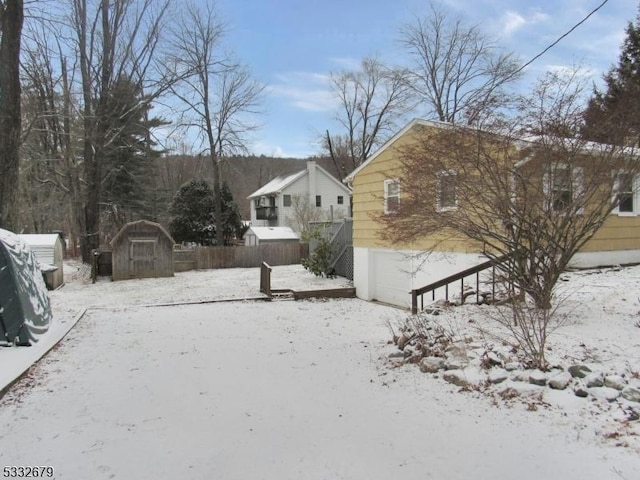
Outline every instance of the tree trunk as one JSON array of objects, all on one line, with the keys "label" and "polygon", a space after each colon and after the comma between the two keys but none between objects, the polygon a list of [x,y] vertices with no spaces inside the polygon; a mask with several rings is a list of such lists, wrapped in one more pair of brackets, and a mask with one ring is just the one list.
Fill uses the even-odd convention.
[{"label": "tree trunk", "polygon": [[21,34],[23,22],[23,0],[7,0],[0,4],[0,112],[0,227],[17,231],[18,224],[16,202],[18,187],[19,155],[21,129],[21,116],[19,67]]}]

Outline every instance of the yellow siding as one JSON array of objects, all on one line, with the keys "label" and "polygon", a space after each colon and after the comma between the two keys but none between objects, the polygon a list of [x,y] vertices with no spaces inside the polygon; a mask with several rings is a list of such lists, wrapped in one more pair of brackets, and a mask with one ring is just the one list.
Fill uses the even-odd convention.
[{"label": "yellow siding", "polygon": [[[389,244],[380,238],[381,225],[374,218],[383,213],[384,205],[384,180],[400,177],[401,171],[399,150],[411,144],[419,133],[422,126],[416,124],[411,130],[398,138],[367,165],[356,175],[353,181],[353,216],[354,222],[353,241],[355,247],[376,248],[411,249],[428,250],[438,243],[438,250],[457,252],[477,252],[482,251],[480,247],[471,243],[461,235],[452,233],[426,239],[418,243],[410,245]],[[402,179],[400,178],[400,198],[402,203]]]},{"label": "yellow siding", "polygon": [[594,236],[580,251],[584,252],[626,250],[633,250],[640,249],[640,216],[619,216],[615,214],[611,214],[600,229]]}]

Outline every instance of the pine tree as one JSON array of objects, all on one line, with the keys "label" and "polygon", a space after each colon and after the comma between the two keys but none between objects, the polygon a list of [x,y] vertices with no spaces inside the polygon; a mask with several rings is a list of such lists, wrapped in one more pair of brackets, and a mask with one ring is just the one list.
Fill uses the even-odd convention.
[{"label": "pine tree", "polygon": [[222,207],[222,221],[224,241],[225,245],[230,245],[233,239],[241,236],[242,224],[241,216],[239,208],[237,204],[234,200],[230,189],[226,181],[222,185],[221,189]]},{"label": "pine tree", "polygon": [[585,124],[583,130],[583,136],[590,140],[618,145],[628,144],[637,145],[640,138],[640,11],[634,22],[630,22],[625,30],[626,34],[617,66],[612,67],[604,77],[605,85],[605,91],[596,90],[590,100],[585,113]]},{"label": "pine tree", "polygon": [[207,182],[203,180],[192,180],[182,186],[174,198],[170,208],[170,212],[172,216],[170,223],[170,232],[176,242],[194,242],[200,245],[211,245],[215,243],[214,196],[213,191]]},{"label": "pine tree", "polygon": [[107,118],[105,123],[109,125],[109,141],[104,150],[103,163],[104,177],[102,181],[101,196],[102,205],[106,207],[109,214],[119,213],[125,221],[152,217],[153,206],[151,201],[155,187],[154,161],[162,152],[154,149],[155,143],[151,140],[150,130],[165,123],[159,118],[148,118],[150,106],[143,98],[138,88],[131,82],[126,80],[116,83],[109,93]]}]

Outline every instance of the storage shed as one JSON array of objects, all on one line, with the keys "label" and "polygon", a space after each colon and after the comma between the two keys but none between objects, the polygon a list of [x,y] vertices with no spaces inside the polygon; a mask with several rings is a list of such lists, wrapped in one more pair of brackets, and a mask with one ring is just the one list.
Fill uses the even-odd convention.
[{"label": "storage shed", "polygon": [[[63,240],[59,234],[24,234],[19,236],[27,243],[34,254],[43,271],[43,275],[47,289],[52,290],[58,288],[64,283],[63,263],[64,253],[64,245]],[[56,269],[48,268],[50,266]]]},{"label": "storage shed", "polygon": [[289,227],[259,227],[251,226],[246,232],[244,236],[245,242],[245,246],[254,246],[272,243],[299,243],[300,239],[299,235]]},{"label": "storage shed", "polygon": [[48,330],[52,319],[52,314],[45,284],[34,254],[24,240],[14,233],[0,229],[0,296],[0,343],[14,343],[20,345],[30,345],[38,340],[38,337]]},{"label": "storage shed", "polygon": [[174,275],[173,256],[173,246],[175,242],[168,232],[159,224],[144,220],[127,223],[111,241],[112,255],[112,280],[121,280],[140,278],[169,277]]}]

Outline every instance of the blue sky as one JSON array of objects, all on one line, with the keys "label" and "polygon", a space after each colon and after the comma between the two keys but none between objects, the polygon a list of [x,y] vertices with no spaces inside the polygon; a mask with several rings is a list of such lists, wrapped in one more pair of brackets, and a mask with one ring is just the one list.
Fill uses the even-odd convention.
[{"label": "blue sky", "polygon": [[[337,132],[333,121],[336,105],[330,94],[328,76],[331,71],[355,67],[365,56],[377,56],[387,64],[403,64],[404,53],[397,41],[399,26],[428,11],[428,0],[217,0],[217,6],[229,26],[227,42],[242,62],[250,66],[254,76],[268,86],[260,122],[264,126],[255,134],[251,150],[258,154],[301,157],[320,153],[316,140],[327,128]],[[597,0],[446,0],[439,2],[454,16],[479,25],[487,35],[493,36],[502,45],[527,61],[559,37],[603,1]],[[627,22],[636,18],[639,0],[609,0],[606,5],[573,33],[529,67],[520,87],[525,88],[546,70],[579,64],[589,69],[595,82],[600,81],[602,74],[617,61]]]}]

